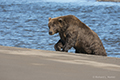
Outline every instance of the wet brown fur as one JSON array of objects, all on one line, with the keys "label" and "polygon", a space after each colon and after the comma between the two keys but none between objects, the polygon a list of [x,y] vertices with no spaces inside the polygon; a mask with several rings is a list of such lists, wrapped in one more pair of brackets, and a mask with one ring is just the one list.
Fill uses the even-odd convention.
[{"label": "wet brown fur", "polygon": [[97,34],[93,31],[86,25],[82,22],[76,17],[72,15],[68,15],[66,16],[62,16],[54,18],[49,18],[49,22],[48,24],[49,30],[49,34],[52,35],[56,33],[59,33],[60,36],[60,40],[56,43],[54,47],[56,51],[63,51],[68,52],[69,49],[73,47],[74,47],[76,53],[82,53],[89,54],[98,55],[107,56],[105,49],[100,39]]}]

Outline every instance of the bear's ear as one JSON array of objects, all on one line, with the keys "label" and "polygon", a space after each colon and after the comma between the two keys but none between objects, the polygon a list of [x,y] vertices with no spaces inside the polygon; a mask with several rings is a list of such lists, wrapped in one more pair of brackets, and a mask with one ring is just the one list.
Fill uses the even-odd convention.
[{"label": "bear's ear", "polygon": [[53,18],[49,17],[49,21]]},{"label": "bear's ear", "polygon": [[57,20],[61,23],[63,20],[64,19],[60,18]]}]

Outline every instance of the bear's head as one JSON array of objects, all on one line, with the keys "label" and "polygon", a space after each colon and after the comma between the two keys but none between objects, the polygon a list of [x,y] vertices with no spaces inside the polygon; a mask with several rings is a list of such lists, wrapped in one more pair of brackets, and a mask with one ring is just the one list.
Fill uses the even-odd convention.
[{"label": "bear's head", "polygon": [[62,17],[58,17],[56,18],[49,18],[49,24],[48,22],[49,31],[49,35],[54,35],[56,33],[63,31],[64,29],[67,25],[65,21]]}]

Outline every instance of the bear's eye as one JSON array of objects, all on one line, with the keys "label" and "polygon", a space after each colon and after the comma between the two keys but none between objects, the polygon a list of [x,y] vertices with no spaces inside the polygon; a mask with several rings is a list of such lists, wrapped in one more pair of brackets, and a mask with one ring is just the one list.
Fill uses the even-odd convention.
[{"label": "bear's eye", "polygon": [[54,21],[52,25],[54,27],[56,24]]},{"label": "bear's eye", "polygon": [[55,22],[52,23],[55,24]]}]

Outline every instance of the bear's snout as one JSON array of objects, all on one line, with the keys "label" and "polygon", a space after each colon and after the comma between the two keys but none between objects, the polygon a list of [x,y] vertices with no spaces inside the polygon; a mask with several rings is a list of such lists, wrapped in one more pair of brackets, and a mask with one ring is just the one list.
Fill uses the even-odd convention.
[{"label": "bear's snout", "polygon": [[53,32],[51,31],[49,31],[49,35],[53,35]]}]

